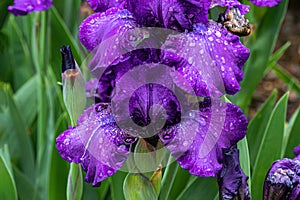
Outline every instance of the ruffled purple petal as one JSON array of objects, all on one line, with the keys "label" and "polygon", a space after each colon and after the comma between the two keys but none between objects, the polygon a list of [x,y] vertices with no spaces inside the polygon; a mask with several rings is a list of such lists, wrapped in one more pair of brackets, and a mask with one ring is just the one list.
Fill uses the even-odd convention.
[{"label": "ruffled purple petal", "polygon": [[127,1],[123,0],[87,0],[88,3],[93,10],[97,12],[103,12],[110,8],[114,7],[123,8],[124,4]]},{"label": "ruffled purple petal", "polygon": [[[98,93],[102,102],[110,102],[113,94],[120,96],[124,92],[124,98],[128,98],[128,92],[129,88],[133,88],[137,89],[137,85],[141,85],[149,83],[149,82],[162,84],[169,88],[173,88],[175,84],[184,89],[186,93],[204,97],[205,96],[209,96],[209,92],[208,84],[204,82],[202,77],[199,73],[196,68],[190,65],[186,62],[182,62],[182,58],[171,55],[166,52],[162,53],[161,50],[155,49],[139,49],[126,54],[119,59],[116,60],[99,75]],[[118,82],[122,79],[123,80],[122,84]],[[123,76],[127,77],[126,82]],[[116,83],[118,83],[119,87],[116,87]]]},{"label": "ruffled purple petal", "polygon": [[43,11],[48,9],[53,5],[52,0],[15,0],[13,6],[9,6],[7,10],[16,16],[21,15],[26,15],[31,12],[39,11]]},{"label": "ruffled purple petal", "polygon": [[56,142],[56,147],[61,155],[66,161],[81,164],[86,174],[85,180],[93,184],[93,186],[99,186],[101,181],[115,173],[119,169],[121,168],[126,160],[129,153],[129,145],[127,142],[128,135],[117,126],[111,113],[111,109],[109,104],[97,104],[87,109],[78,119],[78,127],[70,128],[57,137]]},{"label": "ruffled purple petal", "polygon": [[247,128],[247,120],[240,109],[236,106],[232,104],[223,103],[211,101],[209,104],[206,99],[201,105],[199,110],[192,111],[182,117],[182,121],[178,124],[164,130],[160,133],[160,137],[163,142],[177,160],[181,167],[188,170],[192,174],[205,177],[210,176],[216,177],[222,167],[221,163],[222,159],[222,148],[228,148],[236,143],[245,136]]},{"label": "ruffled purple petal", "polygon": [[82,22],[79,28],[79,38],[81,42],[87,49],[87,50],[92,51],[96,47],[103,41],[113,36],[118,35],[126,31],[135,27],[135,23],[133,18],[131,14],[128,10],[120,10],[117,8],[112,8],[103,13],[96,13],[91,15]]},{"label": "ruffled purple petal", "polygon": [[249,1],[257,6],[266,6],[271,7],[276,6],[283,0],[249,0]]},{"label": "ruffled purple petal", "polygon": [[[199,24],[195,26],[194,32],[172,36],[167,40],[162,48],[167,51],[173,52],[188,61],[191,65],[195,66],[209,87],[216,87],[223,93],[234,94],[241,89],[239,83],[243,78],[242,68],[249,56],[249,50],[240,42],[239,37],[230,33],[225,29],[221,28],[216,22],[211,22],[206,26]],[[221,88],[225,86],[225,91]]]},{"label": "ruffled purple petal", "polygon": [[249,10],[250,6],[242,4],[239,1],[235,0],[212,0],[211,3],[210,8],[212,8],[216,6],[226,7],[230,8],[235,7],[239,8],[240,11],[242,15],[243,15],[249,12]]},{"label": "ruffled purple petal", "polygon": [[222,200],[237,199],[250,200],[250,194],[247,182],[248,178],[244,173],[241,168],[239,158],[239,152],[236,145],[234,145],[228,149],[223,149],[223,160],[222,162],[223,166],[218,176],[219,192],[220,199]]},{"label": "ruffled purple petal", "polygon": [[186,1],[178,0],[164,0],[160,1],[150,0],[128,0],[128,8],[133,14],[137,20],[138,24],[149,27],[158,27],[169,28],[175,30],[181,31],[188,30],[192,30],[192,25],[195,23],[206,23],[208,19],[208,10],[210,5],[210,1],[204,0],[184,0]]},{"label": "ruffled purple petal", "polygon": [[272,200],[293,199],[292,197],[297,197],[299,193],[300,176],[300,161],[296,159],[295,160],[284,158],[284,159],[276,161],[273,163],[265,179],[264,188],[264,200]]}]

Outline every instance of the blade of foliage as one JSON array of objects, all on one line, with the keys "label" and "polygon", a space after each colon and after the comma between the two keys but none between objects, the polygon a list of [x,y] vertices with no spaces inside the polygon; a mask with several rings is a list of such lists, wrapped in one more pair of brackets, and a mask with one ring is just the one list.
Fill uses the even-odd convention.
[{"label": "blade of foliage", "polygon": [[265,15],[262,19],[260,23],[255,31],[256,33],[251,37],[249,42],[247,45],[251,50],[250,57],[245,67],[245,77],[241,85],[242,89],[238,94],[233,97],[233,102],[241,107],[245,111],[250,103],[251,101],[252,95],[263,76],[268,64],[271,53],[273,49],[283,20],[287,9],[288,0],[282,2],[277,6],[268,9]]},{"label": "blade of foliage", "polygon": [[191,177],[196,177],[192,175],[190,175],[188,171],[183,169],[180,167],[178,167],[178,171],[177,171],[173,186],[171,189],[169,196],[169,199],[176,199],[180,194],[186,187]]},{"label": "blade of foliage", "polygon": [[252,166],[251,165],[252,169],[255,166],[253,166],[257,157],[258,150],[261,144],[264,132],[265,132],[267,124],[270,118],[272,111],[277,95],[277,91],[275,90],[274,90],[267,100],[264,103],[254,117],[250,122],[248,128],[247,136],[249,149],[250,153],[250,159]]},{"label": "blade of foliage", "polygon": [[172,156],[170,155],[167,167],[166,167],[164,172],[163,175],[161,187],[161,191],[159,197],[159,199],[168,199],[168,198],[170,194],[171,189],[173,186],[174,182],[179,166],[177,162],[174,162],[174,160]]},{"label": "blade of foliage", "polygon": [[0,83],[0,122],[1,120],[0,127],[0,131],[1,143],[8,143],[9,148],[13,147],[19,159],[20,165],[21,168],[28,177],[34,178],[35,171],[33,151],[31,141],[25,126],[24,120],[21,115],[16,105],[12,96],[12,92],[10,87],[8,84]]},{"label": "blade of foliage", "polygon": [[0,184],[0,199],[4,199],[17,200],[17,194],[15,182],[13,176],[12,168],[10,164],[10,158],[8,148],[6,144],[4,147],[0,149],[0,175],[1,179]]},{"label": "blade of foliage", "polygon": [[[65,162],[58,153],[57,149],[53,147],[55,146],[54,142],[53,140],[52,145],[51,161],[51,165],[49,181],[49,199],[66,199],[66,192],[67,182],[61,180],[67,180],[68,173],[69,169],[69,163]],[[62,132],[67,128],[67,121],[70,120],[67,113],[63,110],[64,106],[61,89],[59,85],[57,84],[57,80],[54,73],[53,74],[52,68],[49,68],[48,73],[48,79],[47,79],[52,86],[49,90],[52,94],[52,96],[58,96],[54,100],[55,109],[57,110],[55,118],[54,135],[53,137]]]},{"label": "blade of foliage", "polygon": [[279,65],[277,64],[272,66],[272,70],[274,71],[278,78],[279,78],[285,83],[289,86],[290,89],[296,92],[299,97],[300,95],[300,84],[298,80],[282,67]]},{"label": "blade of foliage", "polygon": [[216,179],[211,177],[207,178],[203,178],[193,177],[191,182],[192,183],[187,185],[185,190],[177,197],[177,200],[187,199],[189,200],[210,199],[214,199],[218,191],[218,187]]},{"label": "blade of foliage", "polygon": [[248,144],[247,139],[246,137],[239,141],[238,145],[239,153],[240,164],[243,171],[249,178],[248,179],[248,183],[249,189],[251,192],[251,179],[250,164],[250,160]]},{"label": "blade of foliage", "polygon": [[[61,157],[58,152],[56,148],[52,148],[51,161],[51,165],[49,181],[49,199],[53,200],[60,199],[66,199],[66,193],[65,193],[67,185],[67,180],[69,168],[69,163],[65,162]],[[57,118],[55,127],[55,133],[57,134],[65,130],[66,126],[66,122],[69,118],[67,113],[63,113],[60,117]]]},{"label": "blade of foliage", "polygon": [[37,100],[36,90],[37,82],[37,76],[34,76],[28,80],[14,95],[13,97],[16,103],[16,105],[21,112],[23,118],[26,125],[26,127],[29,127],[32,123],[37,113],[37,106],[36,108]]},{"label": "blade of foliage", "polygon": [[20,200],[26,200],[30,199],[35,200],[40,200],[42,199],[36,191],[35,185],[34,184],[30,178],[28,177],[17,168],[15,167],[13,167],[13,171],[16,183],[16,187],[18,192],[18,196]]},{"label": "blade of foliage", "polygon": [[254,165],[253,172],[252,181],[253,179],[252,186],[252,195],[253,199],[261,199],[262,195],[264,179],[268,170],[272,164],[275,160],[280,159],[284,133],[284,128],[286,116],[287,103],[288,99],[288,93],[286,93],[278,102],[275,107],[272,113],[262,138],[261,139],[261,144],[258,151],[257,158]]},{"label": "blade of foliage", "polygon": [[124,172],[118,171],[117,173],[110,177],[111,181],[111,195],[113,200],[124,200],[125,198],[123,194],[123,185],[126,175]]},{"label": "blade of foliage", "polygon": [[289,42],[287,42],[276,51],[272,56],[269,61],[268,68],[274,66],[277,62],[282,56],[290,46],[291,44],[291,42],[287,41]]},{"label": "blade of foliage", "polygon": [[294,156],[293,149],[297,146],[299,145],[300,141],[300,108],[298,108],[296,112],[294,114],[289,123],[289,127],[287,135],[288,138],[286,147],[284,157],[293,158]]},{"label": "blade of foliage", "polygon": [[2,30],[7,36],[7,41],[10,45],[2,52],[0,52],[1,68],[0,78],[3,81],[9,82],[14,90],[16,90],[34,74],[33,70],[30,56],[30,52],[27,44],[24,32],[17,22],[18,21],[25,21],[18,18],[11,16],[6,24]]},{"label": "blade of foliage", "polygon": [[13,4],[13,0],[4,0],[6,1],[1,1],[0,4],[0,29],[1,29],[5,22],[7,18],[9,13],[7,9],[8,6]]}]

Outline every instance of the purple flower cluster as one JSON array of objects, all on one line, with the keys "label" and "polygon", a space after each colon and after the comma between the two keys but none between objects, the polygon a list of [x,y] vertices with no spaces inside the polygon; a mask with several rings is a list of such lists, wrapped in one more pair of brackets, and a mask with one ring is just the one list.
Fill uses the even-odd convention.
[{"label": "purple flower cluster", "polygon": [[52,0],[15,0],[13,6],[9,6],[8,9],[8,10],[16,16],[19,15],[26,15],[31,12],[39,11],[43,11],[48,9],[53,5]]},{"label": "purple flower cluster", "polygon": [[[106,178],[112,175],[123,166],[131,151],[132,146],[140,137],[147,138],[155,137],[160,140],[176,159],[181,167],[187,170],[192,174],[205,177],[210,176],[218,177],[222,190],[236,191],[231,195],[242,195],[238,190],[247,196],[249,192],[247,188],[246,177],[240,169],[237,150],[234,150],[236,143],[246,135],[248,121],[238,106],[229,103],[221,102],[219,97],[225,94],[236,94],[240,89],[239,83],[243,78],[242,68],[249,56],[249,51],[240,41],[238,36],[232,33],[221,23],[213,21],[208,18],[209,10],[216,6],[223,6],[229,9],[234,8],[237,14],[237,19],[244,19],[243,15],[248,11],[248,6],[242,5],[236,0],[122,0],[87,0],[91,7],[96,12],[83,21],[79,29],[79,37],[81,42],[94,56],[89,67],[98,80],[98,84],[93,80],[89,86],[89,96],[96,96],[96,103],[90,107],[79,117],[77,126],[69,129],[62,133],[56,140],[56,147],[63,158],[69,162],[74,162],[81,165],[86,173],[85,180],[97,186]],[[152,27],[169,29],[168,34],[153,33],[152,29],[142,27]],[[274,6],[278,1],[253,1],[256,5]],[[203,100],[190,103],[186,100],[186,96],[192,96]],[[235,176],[239,181],[228,184]],[[98,94],[93,95],[90,91],[94,91]],[[231,149],[229,154],[225,149]]]}]

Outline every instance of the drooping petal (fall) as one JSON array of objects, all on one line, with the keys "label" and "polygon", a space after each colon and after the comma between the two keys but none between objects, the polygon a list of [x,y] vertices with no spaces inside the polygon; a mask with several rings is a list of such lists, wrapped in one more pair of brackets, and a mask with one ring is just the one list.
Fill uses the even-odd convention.
[{"label": "drooping petal (fall)", "polygon": [[160,134],[160,137],[163,142],[177,160],[182,168],[187,169],[192,174],[205,177],[210,176],[216,177],[222,167],[222,148],[228,148],[235,144],[245,136],[247,128],[247,120],[240,109],[236,105],[210,100],[205,99],[205,101],[200,104],[200,109],[193,111],[182,117],[181,123],[163,130]]},{"label": "drooping petal (fall)", "polygon": [[66,161],[81,164],[86,174],[85,180],[93,184],[93,186],[99,186],[100,182],[114,173],[121,168],[126,160],[129,153],[129,145],[131,141],[128,142],[127,138],[131,138],[124,131],[118,128],[112,114],[111,108],[109,104],[96,104],[87,109],[78,119],[78,124],[75,128],[70,128],[57,137],[56,142],[56,147],[61,155]]}]

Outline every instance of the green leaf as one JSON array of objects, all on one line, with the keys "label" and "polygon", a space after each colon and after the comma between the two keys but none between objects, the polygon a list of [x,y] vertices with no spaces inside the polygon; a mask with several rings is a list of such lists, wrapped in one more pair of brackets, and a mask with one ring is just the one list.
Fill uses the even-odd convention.
[{"label": "green leaf", "polygon": [[80,200],[82,196],[83,184],[83,180],[82,175],[81,166],[74,163],[71,163],[69,172],[67,188],[67,200]]},{"label": "green leaf", "polygon": [[12,168],[10,164],[10,158],[8,148],[6,144],[3,149],[2,147],[0,150],[0,175],[1,179],[0,184],[0,199],[5,199],[16,200],[18,199],[17,194],[15,182],[13,176]]},{"label": "green leaf", "polygon": [[21,112],[22,118],[23,118],[27,128],[28,127],[32,124],[32,123],[37,113],[37,96],[36,92],[37,88],[37,77],[36,75],[31,78],[15,93],[13,97],[16,103],[16,105]]},{"label": "green leaf", "polygon": [[127,174],[121,171],[116,172],[114,175],[110,177],[111,183],[111,195],[113,200],[121,200],[125,199],[123,192],[123,186],[126,175]]},{"label": "green leaf", "polygon": [[277,96],[277,92],[275,89],[270,96],[265,102],[250,122],[248,128],[247,137],[250,154],[250,162],[252,166],[251,167],[253,168],[257,156],[258,150],[261,144],[263,136],[264,133],[271,114]]},{"label": "green leaf", "polygon": [[268,170],[271,166],[274,161],[281,158],[282,145],[283,143],[284,129],[286,117],[286,113],[288,97],[288,93],[286,93],[278,102],[275,107],[273,111],[269,120],[262,138],[258,139],[262,141],[258,151],[257,158],[254,165],[252,179],[253,177],[252,188],[252,195],[253,199],[261,199],[262,195],[263,187],[264,180]]},{"label": "green leaf", "polygon": [[16,187],[18,192],[18,196],[20,200],[26,200],[31,199],[38,200],[43,199],[38,195],[40,194],[37,194],[35,186],[31,179],[28,177],[18,169],[15,167],[13,167],[13,170],[16,183]]},{"label": "green leaf", "polygon": [[29,178],[30,176],[33,180],[35,176],[34,154],[33,153],[32,144],[24,122],[20,114],[21,113],[16,106],[15,102],[12,96],[12,92],[10,87],[8,84],[0,83],[0,122],[1,120],[0,127],[0,144],[7,143],[9,148],[13,150],[19,160],[21,168]]},{"label": "green leaf", "polygon": [[252,98],[252,95],[260,81],[263,77],[269,61],[269,58],[272,52],[283,20],[287,9],[288,1],[289,0],[285,0],[277,6],[268,9],[261,21],[247,45],[251,50],[250,58],[248,60],[245,67],[245,77],[241,84],[241,91],[232,98],[233,102],[241,107],[245,111],[250,103]]},{"label": "green leaf", "polygon": [[243,171],[249,178],[248,179],[248,183],[249,189],[251,192],[251,180],[250,163],[249,149],[248,146],[247,139],[246,137],[239,141],[238,144],[239,154],[240,164]]},{"label": "green leaf", "polygon": [[191,177],[196,178],[195,176],[190,174],[188,171],[180,167],[179,166],[176,175],[176,177],[175,177],[173,185],[169,194],[169,199],[176,199],[180,194],[186,187],[189,182],[189,181]]},{"label": "green leaf", "polygon": [[287,84],[291,90],[293,90],[298,94],[296,95],[300,96],[300,84],[298,80],[282,67],[279,65],[277,64],[272,66],[272,70],[274,71],[278,78],[280,78],[283,82]]},{"label": "green leaf", "polygon": [[280,49],[275,52],[272,56],[269,61],[268,67],[271,67],[275,65],[285,52],[290,46],[291,44],[291,42],[287,41],[289,42],[286,42],[282,47],[281,45]]},{"label": "green leaf", "polygon": [[124,195],[126,200],[155,200],[157,199],[157,195],[153,186],[151,182],[145,177],[139,174],[133,174],[129,173],[126,177],[124,182],[123,189]]},{"label": "green leaf", "polygon": [[6,20],[9,13],[7,7],[8,9],[8,6],[13,4],[13,0],[3,0],[5,1],[1,1],[0,4],[0,29],[2,29],[2,27],[4,24]]},{"label": "green leaf", "polygon": [[211,177],[205,178],[193,177],[192,176],[191,183],[187,185],[185,189],[177,198],[177,200],[201,200],[214,199],[218,191],[218,187],[216,179]]},{"label": "green leaf", "polygon": [[289,131],[287,134],[288,139],[287,141],[287,145],[285,151],[284,157],[292,158],[295,156],[293,152],[293,149],[300,144],[300,108],[298,108],[291,119],[289,125]]},{"label": "green leaf", "polygon": [[169,156],[169,160],[167,165],[163,174],[161,190],[159,197],[159,199],[168,199],[170,194],[170,192],[173,186],[174,182],[179,166],[177,162],[176,163],[174,159],[170,154]]}]

